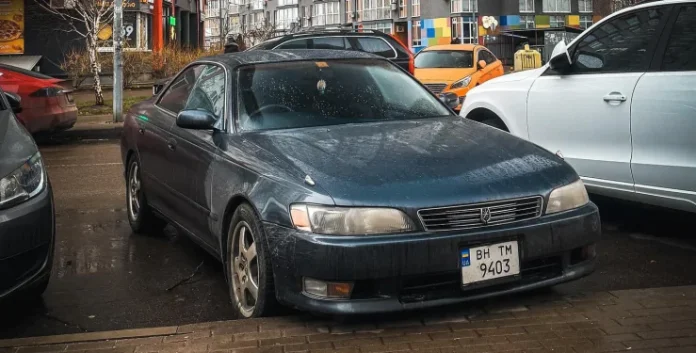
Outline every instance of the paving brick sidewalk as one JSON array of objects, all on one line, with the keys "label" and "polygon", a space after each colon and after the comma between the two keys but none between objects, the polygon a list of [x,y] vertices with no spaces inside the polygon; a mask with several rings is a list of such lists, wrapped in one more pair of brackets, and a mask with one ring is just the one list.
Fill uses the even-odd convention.
[{"label": "paving brick sidewalk", "polygon": [[472,353],[487,352],[569,352],[696,353],[696,286],[604,292],[572,296],[560,296],[552,293],[493,300],[472,305],[386,316],[381,315],[337,321],[309,316],[293,316],[251,320],[206,323],[170,327],[17,339],[0,341],[0,352],[92,352],[103,353],[178,352],[289,353],[293,352],[348,353],[372,353],[410,351],[441,353],[460,352]]}]

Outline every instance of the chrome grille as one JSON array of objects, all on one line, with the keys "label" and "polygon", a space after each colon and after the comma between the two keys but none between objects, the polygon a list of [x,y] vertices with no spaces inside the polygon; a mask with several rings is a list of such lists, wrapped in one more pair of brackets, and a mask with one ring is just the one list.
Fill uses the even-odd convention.
[{"label": "chrome grille", "polygon": [[[542,211],[543,200],[540,196],[519,199],[490,202],[478,204],[453,206],[418,210],[418,214],[426,230],[431,231],[442,231],[472,228],[489,226],[525,220],[539,217]],[[484,213],[488,211],[490,212],[490,217],[487,222]]]},{"label": "chrome grille", "polygon": [[447,85],[443,83],[442,84],[438,83],[436,84],[424,84],[424,86],[434,93],[437,94],[441,93],[445,88]]}]

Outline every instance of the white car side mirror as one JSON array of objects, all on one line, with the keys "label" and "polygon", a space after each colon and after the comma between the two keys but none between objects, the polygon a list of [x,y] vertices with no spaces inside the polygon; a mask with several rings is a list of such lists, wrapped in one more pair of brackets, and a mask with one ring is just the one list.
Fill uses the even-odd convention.
[{"label": "white car side mirror", "polygon": [[549,61],[549,66],[554,70],[558,71],[562,71],[566,69],[572,65],[572,61],[568,49],[564,40],[562,40],[556,45],[552,53],[551,57]]}]

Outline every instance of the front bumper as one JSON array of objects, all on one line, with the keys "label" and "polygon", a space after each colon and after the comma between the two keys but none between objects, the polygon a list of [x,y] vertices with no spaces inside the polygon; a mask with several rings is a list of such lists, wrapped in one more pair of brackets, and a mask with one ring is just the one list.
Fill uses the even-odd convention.
[{"label": "front bumper", "polygon": [[33,286],[50,276],[55,239],[54,208],[50,184],[43,192],[30,200],[17,206],[0,211],[0,300]]},{"label": "front bumper", "polygon": [[[356,314],[399,311],[456,303],[550,286],[589,275],[594,269],[595,257],[578,258],[578,252],[599,241],[601,234],[599,212],[593,203],[579,209],[518,223],[456,232],[428,233],[366,237],[335,237],[315,235],[268,223],[264,224],[272,258],[278,300],[300,309],[333,314]],[[521,275],[513,281],[489,286],[463,289],[461,285],[460,250],[471,246],[501,242],[518,239],[521,252]],[[309,277],[325,281],[355,282],[350,300],[319,299],[302,294],[302,277]]]}]

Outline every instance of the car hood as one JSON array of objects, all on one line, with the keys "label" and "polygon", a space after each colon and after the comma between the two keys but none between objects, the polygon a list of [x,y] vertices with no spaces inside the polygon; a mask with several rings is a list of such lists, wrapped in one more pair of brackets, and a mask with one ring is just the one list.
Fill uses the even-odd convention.
[{"label": "car hood", "polygon": [[457,118],[442,118],[391,122],[354,124],[245,134],[244,139],[278,159],[279,165],[295,169],[287,174],[308,174],[320,189],[327,191],[338,205],[425,207],[480,202],[536,195],[546,195],[554,188],[577,180],[578,176],[571,167],[558,157],[528,142],[506,133],[469,120]]},{"label": "car hood", "polygon": [[529,70],[522,71],[508,74],[495,78],[486,82],[487,85],[494,84],[519,81],[524,80],[530,78],[535,78],[540,76],[546,69],[546,67],[541,67],[541,68]]},{"label": "car hood", "polygon": [[0,112],[0,178],[5,177],[23,164],[33,155],[37,152],[37,148],[31,136],[7,110]]},{"label": "car hood", "polygon": [[450,84],[467,76],[474,74],[476,70],[472,68],[464,68],[460,69],[448,68],[430,68],[426,69],[415,69],[415,73],[414,76],[420,81],[425,84],[430,83],[445,83]]}]

